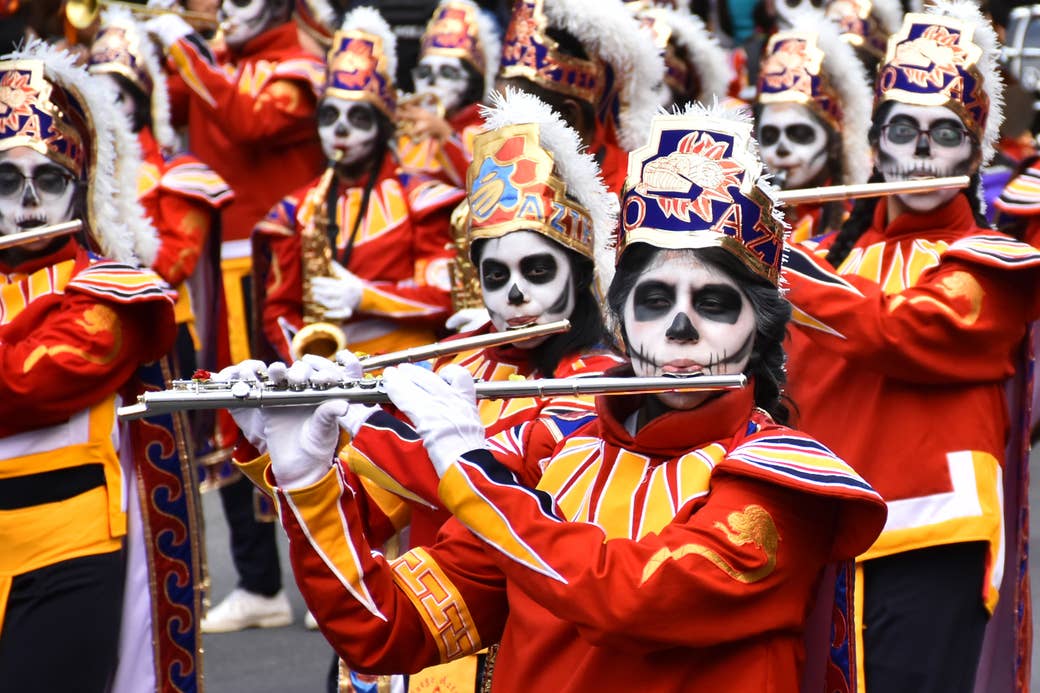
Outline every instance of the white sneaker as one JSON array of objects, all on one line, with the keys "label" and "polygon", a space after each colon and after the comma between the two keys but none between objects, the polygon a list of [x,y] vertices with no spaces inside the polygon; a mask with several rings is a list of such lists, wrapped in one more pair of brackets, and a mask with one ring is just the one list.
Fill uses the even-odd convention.
[{"label": "white sneaker", "polygon": [[209,610],[206,617],[202,619],[200,626],[203,633],[219,633],[240,631],[251,627],[270,628],[287,626],[292,623],[291,607],[283,589],[272,597],[266,597],[240,588],[236,588],[217,605]]},{"label": "white sneaker", "polygon": [[305,628],[309,630],[318,630],[318,624],[315,618],[309,609],[305,614],[304,622]]}]

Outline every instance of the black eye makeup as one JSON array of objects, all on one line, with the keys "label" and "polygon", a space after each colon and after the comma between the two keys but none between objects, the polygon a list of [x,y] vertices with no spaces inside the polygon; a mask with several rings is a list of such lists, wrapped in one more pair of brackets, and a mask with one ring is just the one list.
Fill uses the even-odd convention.
[{"label": "black eye makeup", "polygon": [[738,290],[731,286],[718,284],[719,285],[707,285],[696,292],[693,298],[694,310],[700,315],[712,321],[730,324],[735,324],[739,317],[743,306],[742,298]]},{"label": "black eye makeup", "polygon": [[532,255],[523,257],[520,261],[520,272],[523,277],[533,284],[545,284],[551,282],[556,276],[559,269],[555,258],[549,253]]},{"label": "black eye makeup", "polygon": [[642,282],[633,289],[633,298],[634,316],[637,321],[649,321],[661,318],[670,312],[676,301],[676,292],[674,286],[663,282],[650,280]]},{"label": "black eye makeup", "polygon": [[356,104],[350,107],[347,116],[348,121],[353,128],[364,131],[371,130],[375,125],[375,116],[371,108],[366,105]]},{"label": "black eye makeup", "polygon": [[482,287],[487,291],[493,291],[502,288],[510,278],[510,269],[504,264],[492,259],[484,259],[481,263],[481,279]]}]

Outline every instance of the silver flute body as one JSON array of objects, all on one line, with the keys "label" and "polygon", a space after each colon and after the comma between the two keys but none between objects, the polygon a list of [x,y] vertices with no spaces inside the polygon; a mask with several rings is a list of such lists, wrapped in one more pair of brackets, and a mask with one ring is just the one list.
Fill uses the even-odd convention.
[{"label": "silver flute body", "polygon": [[777,192],[777,198],[786,205],[821,203],[840,200],[934,191],[944,189],[968,187],[970,181],[969,176],[956,176],[873,183],[827,186],[814,188],[783,190]]},{"label": "silver flute body", "polygon": [[70,235],[81,230],[83,225],[81,220],[72,220],[51,225],[38,227],[21,232],[0,237],[0,250],[11,248],[42,240],[49,240],[61,236]]},{"label": "silver flute body", "polygon": [[[274,386],[262,381],[220,381],[176,380],[168,390],[147,392],[139,396],[136,404],[119,407],[117,414],[121,420],[131,420],[179,411],[311,405],[334,399],[343,399],[359,403],[386,403],[390,401],[379,378],[364,378],[356,381],[344,381],[326,388],[313,387],[301,389]],[[642,377],[622,377],[596,376],[550,379],[479,381],[474,384],[477,399],[505,399],[517,397],[546,397],[566,395],[603,395],[711,391],[744,388],[748,382],[743,374]]]}]

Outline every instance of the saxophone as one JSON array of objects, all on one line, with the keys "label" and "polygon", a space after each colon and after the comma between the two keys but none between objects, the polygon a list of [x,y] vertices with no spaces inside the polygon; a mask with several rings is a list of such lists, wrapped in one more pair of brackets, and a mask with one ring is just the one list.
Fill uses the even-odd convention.
[{"label": "saxophone", "polygon": [[469,308],[480,308],[484,307],[478,271],[470,258],[469,225],[470,208],[468,199],[464,199],[453,211],[450,220],[453,241],[454,255],[449,263],[452,306],[454,312]]},{"label": "saxophone", "polygon": [[335,179],[335,168],[342,154],[338,151],[336,157],[330,164],[317,184],[308,193],[303,205],[307,213],[307,220],[301,233],[302,285],[302,309],[304,326],[293,337],[290,349],[294,359],[298,359],[307,353],[330,358],[337,352],[348,347],[344,330],[339,325],[324,320],[325,307],[314,299],[311,287],[311,278],[321,276],[332,276],[332,250],[328,236],[328,217],[327,200],[329,191]]}]

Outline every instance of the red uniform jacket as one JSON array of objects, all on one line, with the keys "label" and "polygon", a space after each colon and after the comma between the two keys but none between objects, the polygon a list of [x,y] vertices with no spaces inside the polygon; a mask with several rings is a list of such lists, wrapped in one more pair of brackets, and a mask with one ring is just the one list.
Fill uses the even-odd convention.
[{"label": "red uniform jacket", "polygon": [[[433,543],[440,526],[451,517],[436,499],[437,479],[420,440],[404,440],[395,434],[393,428],[379,425],[385,413],[375,415],[370,425],[364,425],[353,440],[340,454],[340,459],[355,472],[370,474],[384,464],[392,469],[409,465],[414,470],[407,488],[396,488],[400,498],[422,500],[409,503],[407,515],[403,514],[399,503],[385,503],[380,507],[378,498],[367,523],[369,540],[378,545],[390,537],[371,530],[389,526],[379,515],[391,518],[393,529],[400,529],[407,518],[410,527],[409,546],[425,546]],[[594,410],[594,398],[587,396],[558,396],[554,397],[522,397],[500,400],[479,400],[478,410],[489,438],[514,427],[535,420],[547,410],[559,415],[567,414],[584,415]],[[543,377],[532,365],[525,351],[510,346],[463,353],[441,358],[433,365],[436,372],[450,363],[465,367],[476,380],[499,381],[517,378],[532,379]],[[560,378],[599,375],[620,364],[620,357],[601,349],[562,357],[551,377]],[[483,328],[462,337],[492,332],[490,323]]]},{"label": "red uniform jacket", "polygon": [[295,23],[290,22],[264,33],[247,43],[237,55],[215,59],[206,47],[184,38],[170,48],[169,64],[177,73],[169,83],[174,123],[188,125],[189,149],[228,182],[236,197],[223,211],[222,226],[224,241],[248,239],[253,227],[282,196],[318,175],[325,164],[315,124],[316,89],[325,71],[321,61],[307,53],[298,43]]},{"label": "red uniform jacket", "polygon": [[[427,665],[476,652],[485,644],[501,640],[492,691],[797,691],[805,617],[824,563],[856,555],[871,543],[884,522],[885,508],[878,495],[849,468],[814,440],[775,424],[754,407],[750,390],[724,394],[694,411],[666,413],[632,436],[624,423],[640,402],[632,397],[598,398],[598,417],[547,416],[494,438],[491,450],[467,453],[447,471],[438,488],[439,501],[454,513],[436,545],[411,550],[391,563],[371,551],[362,534],[355,495],[339,465],[312,487],[277,494],[297,582],[330,643],[358,671],[413,672]],[[415,438],[415,433],[401,424],[398,435]]]},{"label": "red uniform jacket", "polygon": [[801,414],[798,425],[842,456],[879,491],[890,505],[886,529],[864,559],[953,542],[988,541],[991,549],[985,594],[987,607],[994,607],[1003,566],[996,558],[1003,544],[1000,479],[1008,427],[1003,381],[1014,371],[1013,354],[1025,336],[1027,323],[1038,315],[1040,252],[1005,235],[977,228],[966,198],[960,194],[940,209],[926,214],[907,213],[886,224],[886,206],[880,203],[872,225],[837,271],[803,248],[792,248],[785,274],[795,311],[789,351],[789,391]]},{"label": "red uniform jacket", "polygon": [[[354,239],[346,268],[366,282],[359,306],[344,326],[351,349],[375,353],[435,342],[435,330],[442,326],[450,310],[450,282],[448,274],[451,211],[464,196],[464,191],[437,182],[399,174],[394,156],[387,154],[371,192],[366,212]],[[319,183],[315,180],[278,202],[256,229],[256,244],[269,244],[271,267],[266,277],[266,294],[262,309],[264,334],[282,359],[288,359],[291,333],[303,326],[301,232],[312,221],[317,204],[308,201],[308,195]],[[339,192],[337,208],[338,231],[334,255],[340,261],[348,245],[364,195],[365,180]]]}]

